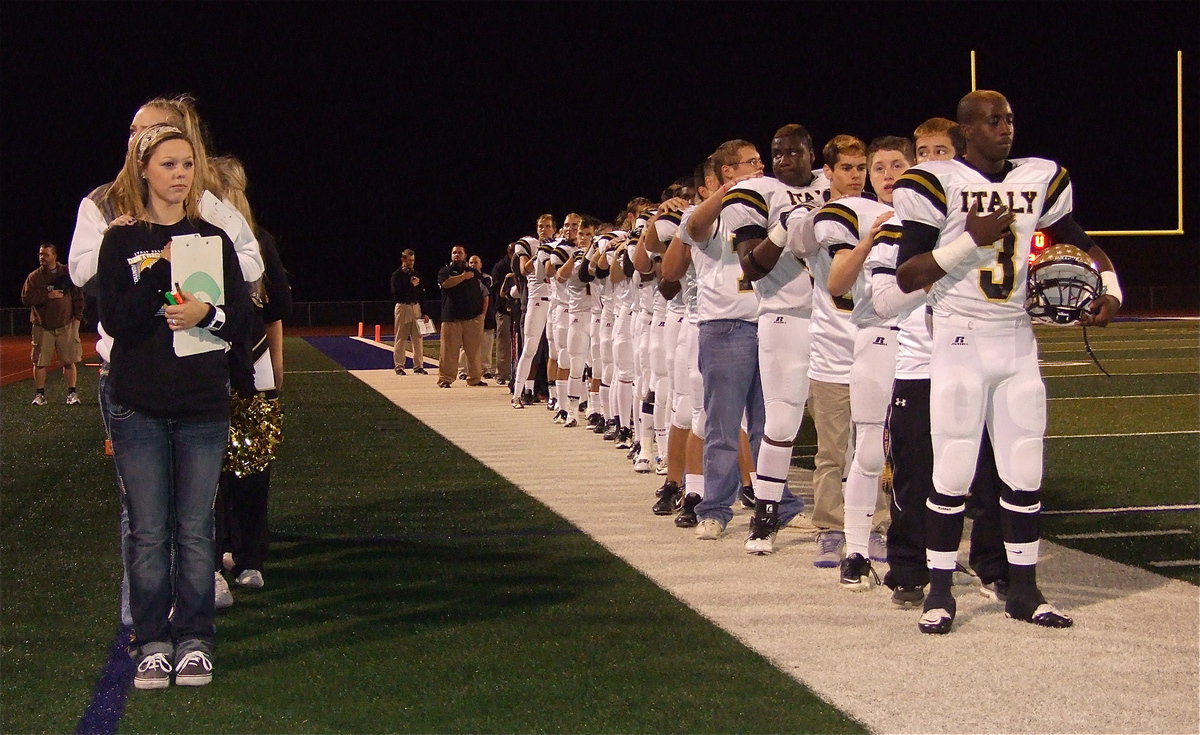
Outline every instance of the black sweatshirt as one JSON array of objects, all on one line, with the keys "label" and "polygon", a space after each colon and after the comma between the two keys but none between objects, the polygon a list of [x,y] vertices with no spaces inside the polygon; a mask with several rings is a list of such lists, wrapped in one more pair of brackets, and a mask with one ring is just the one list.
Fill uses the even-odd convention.
[{"label": "black sweatshirt", "polygon": [[101,245],[97,274],[99,310],[102,323],[114,339],[110,363],[113,398],[117,404],[160,418],[203,420],[217,419],[229,416],[229,371],[225,351],[217,350],[181,358],[174,354],[173,335],[162,312],[166,304],[164,293],[173,289],[170,281],[171,265],[160,257],[162,250],[173,236],[189,234],[221,237],[223,245],[225,304],[221,306],[226,318],[224,326],[211,333],[228,342],[244,342],[249,339],[254,310],[232,243],[223,231],[208,222],[183,220],[172,225],[138,224],[110,228]]}]

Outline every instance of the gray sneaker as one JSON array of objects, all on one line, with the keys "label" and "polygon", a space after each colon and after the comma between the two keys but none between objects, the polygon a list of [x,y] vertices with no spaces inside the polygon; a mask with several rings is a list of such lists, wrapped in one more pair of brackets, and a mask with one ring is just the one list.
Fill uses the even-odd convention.
[{"label": "gray sneaker", "polygon": [[845,544],[845,537],[842,531],[827,530],[819,533],[817,537],[818,552],[813,562],[814,567],[825,568],[837,568],[840,564]]},{"label": "gray sneaker", "polygon": [[138,664],[134,678],[134,687],[142,690],[166,688],[170,685],[170,675],[172,671],[172,667],[165,653],[152,653],[144,656]]},{"label": "gray sneaker", "polygon": [[231,607],[235,602],[227,582],[220,572],[215,572],[214,600],[216,609],[223,609]]},{"label": "gray sneaker", "polygon": [[869,537],[868,552],[868,556],[871,561],[878,562],[887,562],[887,545],[886,540],[882,533],[878,532],[872,532]]},{"label": "gray sneaker", "polygon": [[175,683],[179,686],[203,686],[209,684],[212,679],[212,662],[208,654],[199,650],[194,650],[187,653],[177,661]]}]

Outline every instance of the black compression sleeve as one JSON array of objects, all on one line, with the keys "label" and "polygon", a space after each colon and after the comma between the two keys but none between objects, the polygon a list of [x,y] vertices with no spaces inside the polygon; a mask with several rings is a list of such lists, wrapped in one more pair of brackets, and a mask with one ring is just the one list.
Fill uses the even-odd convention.
[{"label": "black compression sleeve", "polygon": [[1085,251],[1092,249],[1096,244],[1091,238],[1074,219],[1072,215],[1069,213],[1044,229],[1054,243],[1066,243],[1074,245]]},{"label": "black compression sleeve", "polygon": [[910,258],[925,252],[931,252],[936,246],[939,230],[933,226],[920,222],[905,220],[903,224],[903,228],[898,257],[897,268]]}]

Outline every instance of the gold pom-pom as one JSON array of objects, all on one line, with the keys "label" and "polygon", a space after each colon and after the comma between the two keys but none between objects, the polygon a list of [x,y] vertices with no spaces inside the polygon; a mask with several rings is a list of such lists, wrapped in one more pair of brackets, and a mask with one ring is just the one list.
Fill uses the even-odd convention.
[{"label": "gold pom-pom", "polygon": [[283,413],[280,398],[268,398],[260,394],[245,399],[234,394],[231,400],[232,406],[229,442],[223,468],[241,478],[263,471],[276,457],[277,448],[282,441],[282,427]]}]

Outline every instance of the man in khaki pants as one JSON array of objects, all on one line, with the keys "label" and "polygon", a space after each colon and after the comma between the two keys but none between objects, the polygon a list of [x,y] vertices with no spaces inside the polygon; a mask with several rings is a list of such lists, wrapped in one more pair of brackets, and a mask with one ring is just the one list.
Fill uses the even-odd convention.
[{"label": "man in khaki pants", "polygon": [[405,345],[410,342],[412,347],[414,373],[425,374],[423,366],[423,337],[417,320],[426,319],[421,312],[421,301],[423,289],[420,275],[415,269],[415,254],[413,250],[407,249],[402,252],[402,266],[391,275],[391,291],[395,302],[394,317],[394,372],[399,375],[405,375]]},{"label": "man in khaki pants", "polygon": [[454,381],[460,348],[466,351],[467,358],[467,384],[473,386],[487,386],[483,380],[480,353],[488,296],[482,280],[482,274],[467,264],[465,247],[456,244],[451,251],[451,261],[438,272],[438,281],[443,293],[438,387],[449,388]]}]

